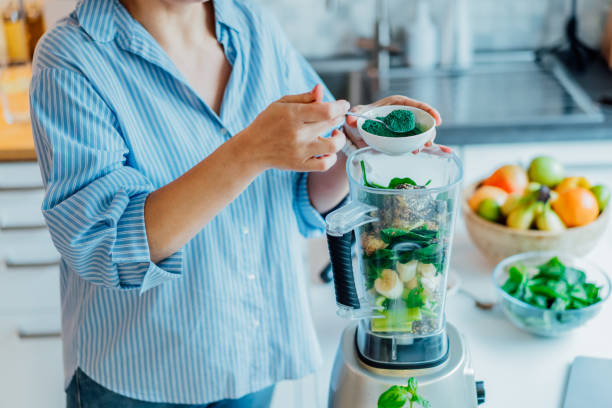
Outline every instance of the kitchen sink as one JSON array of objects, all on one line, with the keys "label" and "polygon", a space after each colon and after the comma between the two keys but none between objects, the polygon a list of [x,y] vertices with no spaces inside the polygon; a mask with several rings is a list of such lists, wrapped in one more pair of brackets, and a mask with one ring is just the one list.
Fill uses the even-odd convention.
[{"label": "kitchen sink", "polygon": [[572,78],[559,61],[553,55],[546,55],[537,61],[532,53],[523,53],[510,56],[494,54],[477,54],[474,66],[467,70],[439,69],[419,72],[408,68],[391,68],[388,75],[380,77],[372,70],[367,70],[364,60],[315,61],[313,64],[336,97],[346,98],[353,104],[362,103],[395,94],[400,94],[424,101],[437,108],[443,117],[445,130],[471,128],[561,125],[577,125],[603,122],[604,117],[599,108]]}]

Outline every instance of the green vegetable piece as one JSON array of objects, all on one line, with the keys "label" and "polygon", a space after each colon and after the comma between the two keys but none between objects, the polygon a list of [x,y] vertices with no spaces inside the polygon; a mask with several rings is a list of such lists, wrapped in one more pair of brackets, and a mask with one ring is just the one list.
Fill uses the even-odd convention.
[{"label": "green vegetable piece", "polygon": [[414,180],[408,177],[400,178],[393,178],[386,187],[369,181],[367,179],[365,164],[365,162],[361,159],[360,164],[362,172],[363,184],[368,187],[382,189],[394,189],[399,188],[401,189],[403,185],[407,184],[421,189],[424,188],[432,182],[429,179],[423,186],[419,186]]},{"label": "green vegetable piece", "polygon": [[402,408],[409,401],[410,394],[405,386],[394,385],[382,394],[380,396],[378,400],[378,408]]},{"label": "green vegetable piece", "polygon": [[412,289],[409,293],[405,300],[406,306],[408,308],[417,308],[422,307],[425,303],[422,287],[418,286],[418,287]]},{"label": "green vegetable piece", "polygon": [[566,282],[570,285],[574,285],[581,284],[585,283],[586,279],[586,274],[582,271],[575,268],[569,267],[568,266],[565,270],[565,278]]},{"label": "green vegetable piece", "polygon": [[408,401],[410,404],[410,408],[413,408],[415,403],[419,404],[422,408],[430,408],[431,406],[430,402],[418,394],[418,382],[414,377],[410,377],[406,386],[395,385],[391,387],[380,396],[378,400],[378,408],[403,408]]},{"label": "green vegetable piece", "polygon": [[536,277],[540,276],[545,277],[552,279],[560,279],[565,272],[565,265],[556,257],[552,257],[546,264],[538,266],[539,273]]},{"label": "green vegetable piece", "polygon": [[571,300],[559,297],[555,299],[550,308],[551,310],[560,311],[566,310],[569,306],[570,305],[570,301]]},{"label": "green vegetable piece", "polygon": [[509,274],[509,280],[518,284],[520,284],[524,282],[527,278],[527,272],[525,266],[521,264],[519,264],[511,267],[508,272]]},{"label": "green vegetable piece", "polygon": [[398,185],[403,184],[408,184],[413,186],[417,186],[417,184],[415,181],[408,177],[402,178],[397,178],[397,177],[392,179],[389,183],[388,188],[391,189],[395,189]]},{"label": "green vegetable piece", "polygon": [[403,237],[409,234],[409,231],[403,229],[393,228],[389,228],[387,229],[383,229],[380,234],[381,239],[386,243],[388,244],[392,243],[395,239]]}]

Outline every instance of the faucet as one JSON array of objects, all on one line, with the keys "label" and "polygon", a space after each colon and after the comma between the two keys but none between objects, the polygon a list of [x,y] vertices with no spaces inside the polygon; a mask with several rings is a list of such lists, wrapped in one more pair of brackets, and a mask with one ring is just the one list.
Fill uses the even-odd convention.
[{"label": "faucet", "polygon": [[375,67],[377,68],[379,76],[385,76],[389,73],[390,65],[390,56],[389,49],[391,42],[391,31],[389,17],[389,9],[387,0],[376,0],[375,40],[374,51]]}]

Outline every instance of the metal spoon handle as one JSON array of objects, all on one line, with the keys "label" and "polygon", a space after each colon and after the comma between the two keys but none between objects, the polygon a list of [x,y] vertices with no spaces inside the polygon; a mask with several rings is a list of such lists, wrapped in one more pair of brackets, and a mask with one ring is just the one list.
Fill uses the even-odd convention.
[{"label": "metal spoon handle", "polygon": [[365,120],[369,120],[380,123],[382,125],[389,131],[394,133],[398,133],[391,128],[383,121],[379,119],[375,118],[367,117],[367,116],[352,112],[347,112],[346,115],[352,116],[365,119]]},{"label": "metal spoon handle", "polygon": [[385,123],[375,118],[371,118],[361,114],[352,112],[347,112],[346,115],[365,119],[366,120],[372,120],[380,122],[384,124]]}]

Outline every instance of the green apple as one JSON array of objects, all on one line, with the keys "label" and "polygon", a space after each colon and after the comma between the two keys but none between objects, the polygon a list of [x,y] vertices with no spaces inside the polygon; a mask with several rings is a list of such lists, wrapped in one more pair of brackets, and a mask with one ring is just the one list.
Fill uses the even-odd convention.
[{"label": "green apple", "polygon": [[501,208],[499,204],[494,200],[490,198],[486,198],[480,203],[478,207],[477,214],[483,218],[489,221],[496,222],[500,219],[501,213]]},{"label": "green apple", "polygon": [[528,170],[529,179],[533,182],[537,182],[552,188],[561,182],[564,177],[564,172],[563,165],[557,160],[549,156],[540,156],[533,159],[530,164]]},{"label": "green apple", "polygon": [[603,185],[597,185],[592,187],[591,187],[590,191],[594,194],[598,203],[599,209],[601,212],[605,209],[608,204],[610,200],[611,193],[609,188]]}]

